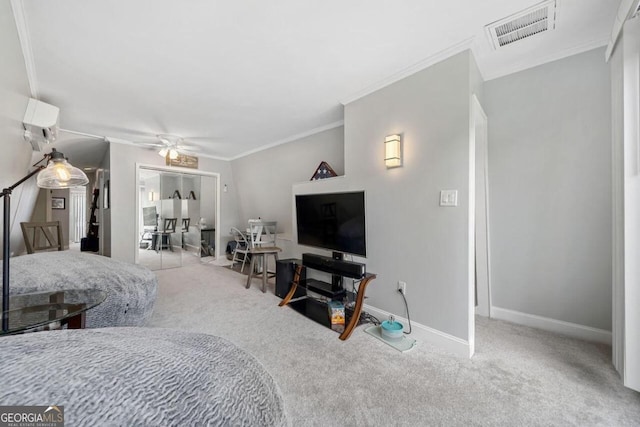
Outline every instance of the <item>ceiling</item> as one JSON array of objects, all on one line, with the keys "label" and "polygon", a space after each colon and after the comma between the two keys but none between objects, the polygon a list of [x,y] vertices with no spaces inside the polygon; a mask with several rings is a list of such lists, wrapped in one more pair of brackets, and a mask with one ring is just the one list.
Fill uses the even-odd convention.
[{"label": "ceiling", "polygon": [[325,0],[320,2],[293,0],[262,1],[258,0],[90,0],[12,0],[34,97],[60,108],[60,126],[64,129],[133,142],[154,142],[156,134],[176,134],[185,138],[200,155],[231,159],[343,123],[342,104],[465,48],[472,48],[482,75],[487,80],[607,44],[619,0],[557,0],[556,28],[494,51],[483,27],[536,4],[537,0],[432,1],[416,0]]}]

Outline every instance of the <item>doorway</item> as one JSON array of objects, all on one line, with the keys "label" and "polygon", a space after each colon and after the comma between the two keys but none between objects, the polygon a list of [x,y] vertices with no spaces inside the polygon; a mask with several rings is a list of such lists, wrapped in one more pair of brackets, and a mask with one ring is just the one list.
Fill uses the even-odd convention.
[{"label": "doorway", "polygon": [[136,252],[135,262],[154,270],[180,267],[191,264],[216,260],[219,245],[219,240],[216,231],[219,227],[219,175],[214,173],[194,172],[176,168],[167,169],[154,166],[138,165],[137,171]]},{"label": "doorway", "polygon": [[475,314],[491,318],[490,256],[489,243],[489,197],[488,174],[488,120],[478,100],[474,94],[472,102],[472,123],[475,142],[475,225],[474,242],[475,264]]},{"label": "doorway", "polygon": [[83,186],[79,188],[70,188],[70,219],[69,221],[70,225],[69,236],[70,244],[79,244],[81,239],[85,236],[86,214],[86,190]]}]

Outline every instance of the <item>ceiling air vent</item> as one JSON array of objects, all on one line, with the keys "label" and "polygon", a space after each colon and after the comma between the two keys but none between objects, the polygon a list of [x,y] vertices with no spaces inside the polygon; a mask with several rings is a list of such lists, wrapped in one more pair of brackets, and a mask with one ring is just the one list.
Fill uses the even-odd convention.
[{"label": "ceiling air vent", "polygon": [[485,27],[493,44],[494,50],[512,43],[545,31],[555,29],[556,0],[548,0],[513,15],[490,24]]}]

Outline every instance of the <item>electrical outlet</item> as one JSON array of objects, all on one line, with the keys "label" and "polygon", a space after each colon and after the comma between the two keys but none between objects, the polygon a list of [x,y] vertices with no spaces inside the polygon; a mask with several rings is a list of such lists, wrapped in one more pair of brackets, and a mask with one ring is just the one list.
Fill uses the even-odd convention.
[{"label": "electrical outlet", "polygon": [[397,290],[403,294],[406,295],[406,282],[400,281],[398,281]]}]

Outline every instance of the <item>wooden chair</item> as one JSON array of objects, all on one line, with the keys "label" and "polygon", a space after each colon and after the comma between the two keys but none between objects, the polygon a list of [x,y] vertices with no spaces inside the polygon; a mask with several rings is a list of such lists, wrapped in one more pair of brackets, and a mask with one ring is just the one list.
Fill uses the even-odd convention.
[{"label": "wooden chair", "polygon": [[190,225],[190,218],[182,218],[182,222],[181,245],[183,249],[187,249],[187,243],[188,237],[186,240],[185,237],[185,233],[189,233]]},{"label": "wooden chair", "polygon": [[63,251],[64,249],[61,226],[60,221],[54,221],[50,222],[22,222],[20,223],[27,251],[28,254],[32,254],[36,252],[56,250]]},{"label": "wooden chair", "polygon": [[242,261],[241,272],[243,272],[244,266],[248,256],[250,248],[249,243],[243,233],[238,229],[232,226],[231,231],[234,238],[236,244],[234,250],[233,249],[232,267],[238,262]]},{"label": "wooden chair", "polygon": [[261,259],[262,263],[261,271],[262,283],[262,292],[266,292],[267,281],[269,276],[267,267],[269,255],[273,255],[276,261],[278,260],[278,254],[282,249],[276,246],[276,231],[277,221],[249,220],[250,234],[250,246],[249,253],[251,256],[250,270],[247,280],[246,289],[250,288],[252,278],[254,277],[254,273],[256,266],[256,260]]},{"label": "wooden chair", "polygon": [[177,224],[177,218],[164,218],[164,231],[170,233],[171,233],[175,232]]}]

